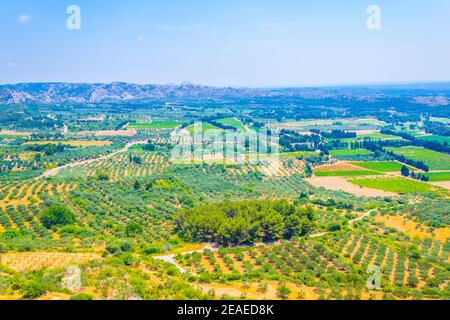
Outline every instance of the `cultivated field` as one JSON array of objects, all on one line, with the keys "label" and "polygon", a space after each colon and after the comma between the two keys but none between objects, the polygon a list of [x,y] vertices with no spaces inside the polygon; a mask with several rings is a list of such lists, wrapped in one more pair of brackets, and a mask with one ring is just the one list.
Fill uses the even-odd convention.
[{"label": "cultivated field", "polygon": [[343,191],[357,196],[376,197],[392,196],[396,196],[396,193],[382,190],[374,188],[365,187],[361,187],[349,182],[345,178],[339,177],[315,177],[313,178],[306,179],[306,181],[314,186],[318,187],[322,187],[326,189],[339,191]]},{"label": "cultivated field", "polygon": [[450,144],[450,138],[445,136],[433,135],[427,135],[423,136],[417,136],[418,139],[424,140],[431,141],[443,144]]},{"label": "cultivated field", "polygon": [[400,215],[395,216],[383,215],[385,216],[377,215],[376,217],[376,221],[384,223],[387,227],[394,228],[398,230],[407,234],[412,237],[418,237],[422,239],[431,238],[444,242],[450,239],[450,228],[431,228],[424,225],[420,225],[410,220],[405,218]]},{"label": "cultivated field", "polygon": [[195,131],[196,132],[203,133],[203,134],[209,131],[218,132],[224,131],[223,130],[207,122],[202,122],[201,125],[201,129],[200,126],[195,124],[191,125],[186,128],[189,133],[189,134],[193,135]]},{"label": "cultivated field", "polygon": [[450,181],[450,171],[448,172],[434,172],[424,174],[429,178],[430,183],[431,182]]},{"label": "cultivated field", "polygon": [[422,182],[415,180],[397,177],[381,177],[377,178],[355,178],[350,180],[350,182],[359,186],[374,189],[404,194],[411,193],[427,193],[444,196],[447,196],[448,194],[447,190]]},{"label": "cultivated field", "polygon": [[402,155],[406,157],[414,160],[418,160],[423,162],[430,167],[431,170],[450,170],[450,155],[443,153],[423,148],[411,146],[406,147],[396,148],[387,148],[397,154]]},{"label": "cultivated field", "polygon": [[107,137],[131,137],[136,135],[138,131],[134,130],[100,130],[98,131],[81,131],[76,133],[76,135],[83,136],[88,136]]},{"label": "cultivated field", "polygon": [[[358,167],[376,171],[381,172],[400,172],[401,168],[402,168],[402,164],[398,162],[391,161],[375,162],[377,161],[365,162],[359,161],[357,162],[349,162],[350,164]],[[407,166],[410,170],[414,170],[414,168]]]},{"label": "cultivated field", "polygon": [[216,120],[216,122],[224,125],[233,127],[237,130],[242,132],[246,132],[249,130],[245,127],[244,127],[242,123],[238,120],[234,118],[224,118],[226,119],[222,119]]},{"label": "cultivated field", "polygon": [[335,119],[307,120],[301,121],[281,122],[269,125],[269,127],[273,127],[287,129],[292,129],[302,131],[307,131],[311,129],[331,130],[334,129],[359,130],[372,130],[377,129],[384,125],[385,123],[372,118],[358,118],[356,119]]},{"label": "cultivated field", "polygon": [[111,141],[89,140],[70,140],[66,141],[63,140],[59,141],[33,141],[25,143],[25,145],[38,145],[55,144],[53,145],[59,144],[63,144],[75,147],[94,147],[107,146],[112,144],[112,142]]},{"label": "cultivated field", "polygon": [[335,157],[340,158],[338,157],[355,156],[364,156],[374,154],[370,151],[365,149],[344,149],[342,150],[330,150],[330,154]]},{"label": "cultivated field", "polygon": [[82,264],[97,259],[101,259],[100,254],[88,253],[70,253],[48,252],[33,252],[31,253],[12,253],[0,254],[0,263],[8,267],[17,271],[28,271],[37,270],[45,268],[58,268]]},{"label": "cultivated field", "polygon": [[343,176],[341,177],[350,176],[356,176],[377,175],[381,173],[370,170],[365,170],[365,169],[346,162],[339,162],[331,165],[326,165],[315,168],[314,171],[315,176],[319,177],[334,176]]},{"label": "cultivated field", "polygon": [[129,129],[173,129],[180,126],[181,124],[180,122],[176,121],[161,121],[155,120],[149,123],[134,123],[127,125],[128,130]]}]

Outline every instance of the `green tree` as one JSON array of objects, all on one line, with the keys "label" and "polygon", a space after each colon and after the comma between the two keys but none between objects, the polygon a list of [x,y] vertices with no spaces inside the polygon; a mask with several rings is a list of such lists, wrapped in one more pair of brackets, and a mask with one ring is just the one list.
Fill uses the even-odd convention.
[{"label": "green tree", "polygon": [[42,160],[42,154],[40,153],[36,153],[34,156],[34,161],[39,162],[43,161]]},{"label": "green tree", "polygon": [[308,177],[308,178],[312,176],[313,172],[312,168],[311,168],[310,164],[306,164],[305,173],[306,177]]},{"label": "green tree", "polygon": [[150,142],[142,146],[142,149],[146,151],[150,151],[148,152],[154,151],[156,150],[156,146],[152,143]]},{"label": "green tree", "polygon": [[71,224],[75,223],[76,219],[75,215],[71,211],[65,207],[60,205],[51,205],[48,209],[43,212],[41,216],[41,220],[44,226],[49,229],[55,226],[60,227]]},{"label": "green tree", "polygon": [[408,167],[407,168],[404,164],[401,169],[401,172],[402,176],[408,177],[410,173]]},{"label": "green tree", "polygon": [[264,222],[263,223],[263,227],[265,234],[265,240],[268,241],[272,241],[279,240],[283,238],[284,229],[285,225],[284,224],[284,220],[282,215],[274,211],[270,214],[268,214],[264,217],[266,218]]},{"label": "green tree", "polygon": [[131,252],[133,251],[133,247],[132,243],[129,242],[124,240],[113,240],[113,241],[108,244],[107,243],[106,250],[107,252],[114,255],[119,255],[126,252]]},{"label": "green tree", "polygon": [[132,221],[128,223],[125,228],[125,232],[128,237],[131,237],[143,233],[143,228],[141,225],[134,221]]}]

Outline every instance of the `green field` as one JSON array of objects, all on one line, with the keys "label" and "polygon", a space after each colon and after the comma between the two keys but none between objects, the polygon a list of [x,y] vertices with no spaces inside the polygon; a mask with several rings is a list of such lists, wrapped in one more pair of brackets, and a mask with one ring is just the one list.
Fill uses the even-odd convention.
[{"label": "green field", "polygon": [[406,157],[414,160],[418,160],[424,162],[432,170],[450,170],[450,155],[443,153],[419,147],[409,146],[408,147],[392,148],[386,148],[391,151],[397,154],[402,155]]},{"label": "green field", "polygon": [[450,138],[445,136],[434,135],[431,135],[427,136],[417,136],[416,138],[423,140],[437,142],[437,143],[446,144],[444,143],[450,144]]},{"label": "green field", "polygon": [[245,127],[243,125],[240,121],[234,118],[226,118],[224,119],[215,120],[215,122],[219,123],[223,125],[234,127],[236,130],[244,132],[249,130]]},{"label": "green field", "polygon": [[365,134],[359,135],[358,134],[356,138],[333,139],[325,139],[328,141],[333,141],[338,140],[342,142],[346,142],[350,143],[351,142],[362,141],[366,139],[377,140],[401,140],[403,139],[397,136],[384,134],[376,133],[372,133],[374,134]]},{"label": "green field", "polygon": [[22,136],[16,135],[0,134],[0,140],[5,139],[20,139],[24,137]]},{"label": "green field", "polygon": [[315,171],[315,176],[321,177],[334,176],[343,177],[360,176],[375,175],[379,175],[380,173],[374,171],[366,170],[357,170],[353,171]]},{"label": "green field", "polygon": [[429,184],[414,180],[397,177],[380,177],[378,178],[355,178],[350,180],[350,182],[361,187],[381,190],[403,194],[412,193],[431,193],[435,195],[446,195],[449,193],[445,189],[433,186]]},{"label": "green field", "polygon": [[416,137],[424,134],[423,133],[422,131],[405,130],[398,130],[395,132],[400,133],[407,134],[411,136]]},{"label": "green field", "polygon": [[[202,128],[201,130],[203,134],[207,132],[208,131],[214,130],[215,132],[219,132],[223,131],[223,130],[207,122],[202,122],[201,124]],[[195,134],[194,133],[194,123],[186,128],[191,135]]]},{"label": "green field", "polygon": [[139,123],[129,124],[126,128],[133,129],[173,129],[181,125],[181,123],[177,121],[153,121],[150,123]]},{"label": "green field", "polygon": [[0,131],[0,139],[19,139],[30,136],[31,134],[32,133],[24,132],[14,132],[4,131]]},{"label": "green field", "polygon": [[437,122],[445,123],[446,124],[450,124],[450,119],[445,118],[431,117],[430,116],[430,121]]},{"label": "green field", "polygon": [[350,156],[369,155],[370,155],[374,154],[370,151],[365,149],[345,149],[341,150],[330,150],[330,155],[337,157],[343,156],[341,157]]},{"label": "green field", "polygon": [[293,152],[289,152],[281,153],[279,154],[280,158],[285,159],[295,159],[301,157],[306,157],[315,155],[317,153],[310,151],[297,151]]},{"label": "green field", "polygon": [[357,119],[332,119],[310,120],[305,120],[301,121],[289,122],[288,123],[294,124],[300,126],[310,126],[331,125],[338,125],[336,126],[342,125],[355,124],[363,126],[366,125],[374,126],[385,125],[385,122],[380,121],[372,118],[361,118]]},{"label": "green field", "polygon": [[357,138],[359,140],[369,139],[376,140],[393,140],[402,139],[397,136],[385,134],[377,133],[373,133],[375,134],[368,134],[358,135]]},{"label": "green field", "polygon": [[429,173],[424,174],[428,177],[430,182],[449,181],[450,181],[450,172],[433,172]]},{"label": "green field", "polygon": [[350,130],[373,130],[378,129],[386,124],[386,123],[373,118],[358,118],[350,119],[319,119],[311,120],[293,121],[289,121],[274,123],[271,124],[267,127],[274,128],[281,128],[299,130],[303,131],[307,131],[314,128],[323,131],[329,131],[333,129]]},{"label": "green field", "polygon": [[[392,161],[383,161],[379,162],[375,161],[377,162],[349,162],[350,164],[363,168],[371,170],[373,170],[381,172],[397,172],[401,170],[402,166],[402,164],[398,162]],[[414,168],[408,166],[409,170],[414,170]]]},{"label": "green field", "polygon": [[294,130],[307,131],[311,129],[318,129],[322,131],[330,131],[334,129],[347,130],[377,130],[386,124],[386,123],[373,118],[364,118],[342,119],[336,118],[338,119],[321,119],[292,121],[273,122],[266,125],[270,128],[285,129]]}]

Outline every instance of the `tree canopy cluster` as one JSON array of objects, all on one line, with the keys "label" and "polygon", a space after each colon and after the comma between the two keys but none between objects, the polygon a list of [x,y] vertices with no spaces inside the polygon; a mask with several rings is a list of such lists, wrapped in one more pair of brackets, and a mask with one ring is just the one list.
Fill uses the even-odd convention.
[{"label": "tree canopy cluster", "polygon": [[177,218],[177,226],[180,236],[190,241],[203,242],[216,242],[223,245],[236,245],[261,241],[267,242],[304,236],[308,234],[313,227],[314,213],[313,208],[296,206],[284,200],[278,201],[262,201],[227,202],[207,205],[183,210]]},{"label": "tree canopy cluster", "polygon": [[332,139],[341,139],[356,138],[357,136],[358,135],[354,132],[350,132],[342,130],[333,130],[329,132],[318,132],[323,136],[321,137]]},{"label": "tree canopy cluster", "polygon": [[62,153],[67,148],[71,148],[71,146],[60,143],[56,144],[52,144],[48,143],[50,144],[35,144],[27,146],[27,150],[37,152],[44,152],[47,156],[52,155],[56,153]]},{"label": "tree canopy cluster", "polygon": [[[400,136],[402,138],[406,140],[409,140],[412,144],[412,145],[425,148],[439,152],[441,152],[450,153],[450,147],[445,143],[441,143],[433,141],[428,141],[420,138],[417,138],[410,134],[403,132],[399,132],[388,130],[382,130],[381,133]],[[445,130],[441,132],[445,133]]]},{"label": "tree canopy cluster", "polygon": [[51,206],[41,214],[41,220],[44,226],[49,229],[55,226],[60,227],[74,223],[76,220],[75,216],[70,210],[63,206],[55,204]]},{"label": "tree canopy cluster", "polygon": [[284,147],[286,151],[311,151],[316,150],[319,146],[321,141],[320,136],[315,134],[313,135],[301,135],[300,133],[290,130],[282,129],[280,132],[280,137],[279,142],[282,147]]}]

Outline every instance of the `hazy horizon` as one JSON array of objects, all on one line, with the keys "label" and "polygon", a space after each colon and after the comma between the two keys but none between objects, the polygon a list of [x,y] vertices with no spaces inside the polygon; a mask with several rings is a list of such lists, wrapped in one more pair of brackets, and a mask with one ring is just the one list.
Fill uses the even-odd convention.
[{"label": "hazy horizon", "polygon": [[115,83],[123,83],[135,85],[176,86],[188,85],[199,86],[203,86],[215,88],[225,88],[227,87],[239,89],[259,89],[263,90],[268,89],[281,89],[324,88],[335,88],[358,87],[370,87],[410,86],[433,85],[446,84],[450,85],[450,80],[445,80],[441,81],[405,81],[377,83],[376,82],[370,83],[348,83],[334,84],[312,85],[296,85],[282,86],[284,85],[276,86],[220,86],[197,83],[186,82],[174,83],[142,83],[122,81],[102,82],[68,82],[64,81],[32,82],[4,83],[0,83],[0,86],[16,86],[26,84],[65,84],[88,85],[107,85]]}]

